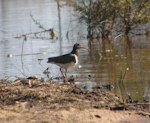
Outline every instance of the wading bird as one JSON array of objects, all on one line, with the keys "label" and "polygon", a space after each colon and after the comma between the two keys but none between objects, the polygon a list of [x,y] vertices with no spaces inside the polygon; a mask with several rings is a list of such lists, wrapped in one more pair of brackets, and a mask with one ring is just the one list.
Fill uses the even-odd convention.
[{"label": "wading bird", "polygon": [[[67,74],[67,69],[74,66],[78,63],[79,59],[79,49],[83,48],[89,51],[90,50],[86,48],[81,45],[82,44],[77,43],[76,44],[75,43],[71,52],[67,54],[55,57],[48,58],[48,62],[46,63],[50,63],[58,65],[60,68],[60,70],[65,80],[66,82],[67,80],[67,76],[66,72]],[[62,68],[66,69],[65,70],[65,74],[63,73]]]}]

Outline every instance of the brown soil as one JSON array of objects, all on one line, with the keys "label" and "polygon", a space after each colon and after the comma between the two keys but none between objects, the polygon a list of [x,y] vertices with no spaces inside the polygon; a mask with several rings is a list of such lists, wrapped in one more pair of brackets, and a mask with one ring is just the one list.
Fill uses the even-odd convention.
[{"label": "brown soil", "polygon": [[[54,83],[51,81],[42,82],[42,81],[34,79],[30,80],[21,78],[23,79],[18,79],[13,82],[9,83],[4,81],[0,83],[0,122],[9,122],[14,123],[12,122],[26,123],[30,122],[43,123],[100,123],[98,122],[105,123],[145,123],[150,123],[149,116],[150,116],[148,108],[149,108],[149,105],[141,105],[130,103],[132,104],[122,104],[119,98],[113,94],[108,91],[102,89],[98,89],[91,91],[83,91],[73,85],[62,85]],[[144,108],[147,109],[148,110],[144,110]]]}]

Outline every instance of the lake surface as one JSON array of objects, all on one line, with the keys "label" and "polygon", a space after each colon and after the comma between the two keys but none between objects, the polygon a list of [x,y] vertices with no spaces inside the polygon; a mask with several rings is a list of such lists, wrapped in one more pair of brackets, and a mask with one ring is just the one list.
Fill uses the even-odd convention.
[{"label": "lake surface", "polygon": [[[98,85],[106,85],[110,84],[114,86],[113,92],[117,94],[121,93],[126,99],[129,93],[131,97],[134,101],[142,101],[146,98],[149,102],[150,96],[150,37],[145,36],[141,36],[131,37],[128,39],[124,38],[120,38],[109,40],[105,40],[99,39],[89,40],[85,38],[87,34],[87,28],[85,23],[79,23],[76,16],[73,8],[69,6],[65,6],[61,7],[61,34],[62,42],[60,38],[59,21],[58,15],[57,4],[54,0],[10,0],[12,1],[4,0],[0,0],[0,69],[0,79],[4,79],[13,80],[18,78],[16,77],[23,77],[36,76],[39,78],[49,79],[43,73],[44,70],[49,67],[50,75],[52,77],[56,77],[61,76],[58,66],[51,64],[47,64],[47,58],[67,53],[71,51],[73,46],[76,42],[80,43],[85,47],[89,48],[91,51],[89,52],[83,49],[80,50],[80,60],[77,66],[72,68],[68,69],[68,78],[72,75],[77,76],[76,84],[88,89],[89,90]],[[37,35],[31,34],[27,36],[26,42],[22,36],[20,39],[20,35],[43,31],[33,20],[33,19],[39,23],[47,30],[53,28],[56,35],[55,39],[51,39],[49,32],[45,32]],[[38,61],[38,59],[43,59],[42,61]],[[66,35],[68,31],[68,39]],[[87,77],[91,74],[91,78]],[[62,2],[61,4],[66,4]]]}]

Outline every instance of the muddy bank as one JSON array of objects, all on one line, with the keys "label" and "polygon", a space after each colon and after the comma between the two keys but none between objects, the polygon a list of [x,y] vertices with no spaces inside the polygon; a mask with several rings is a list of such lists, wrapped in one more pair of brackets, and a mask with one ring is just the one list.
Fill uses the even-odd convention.
[{"label": "muddy bank", "polygon": [[[142,120],[147,120],[144,118],[149,118],[149,105],[134,104],[128,103],[124,104],[120,101],[119,97],[113,94],[106,90],[98,88],[92,91],[83,91],[79,88],[74,85],[65,85],[57,84],[52,81],[45,81],[34,79],[30,79],[22,78],[14,81],[10,83],[3,81],[1,81],[0,86],[0,107],[1,109],[0,122],[37,122],[41,123],[60,122],[100,122],[98,121],[104,122],[108,121],[119,122],[126,121],[130,120],[127,117],[130,117],[130,119],[135,120],[138,118]],[[127,119],[123,119],[126,117]],[[108,117],[111,116],[113,117]]]}]

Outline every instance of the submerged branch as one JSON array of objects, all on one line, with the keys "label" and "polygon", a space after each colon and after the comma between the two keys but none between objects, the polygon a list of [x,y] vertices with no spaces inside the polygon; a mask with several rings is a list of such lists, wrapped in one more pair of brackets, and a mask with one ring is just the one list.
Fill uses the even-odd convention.
[{"label": "submerged branch", "polygon": [[46,31],[46,30],[38,21],[34,19],[32,14],[30,14],[30,16],[35,23],[36,25],[37,23],[38,27]]}]

